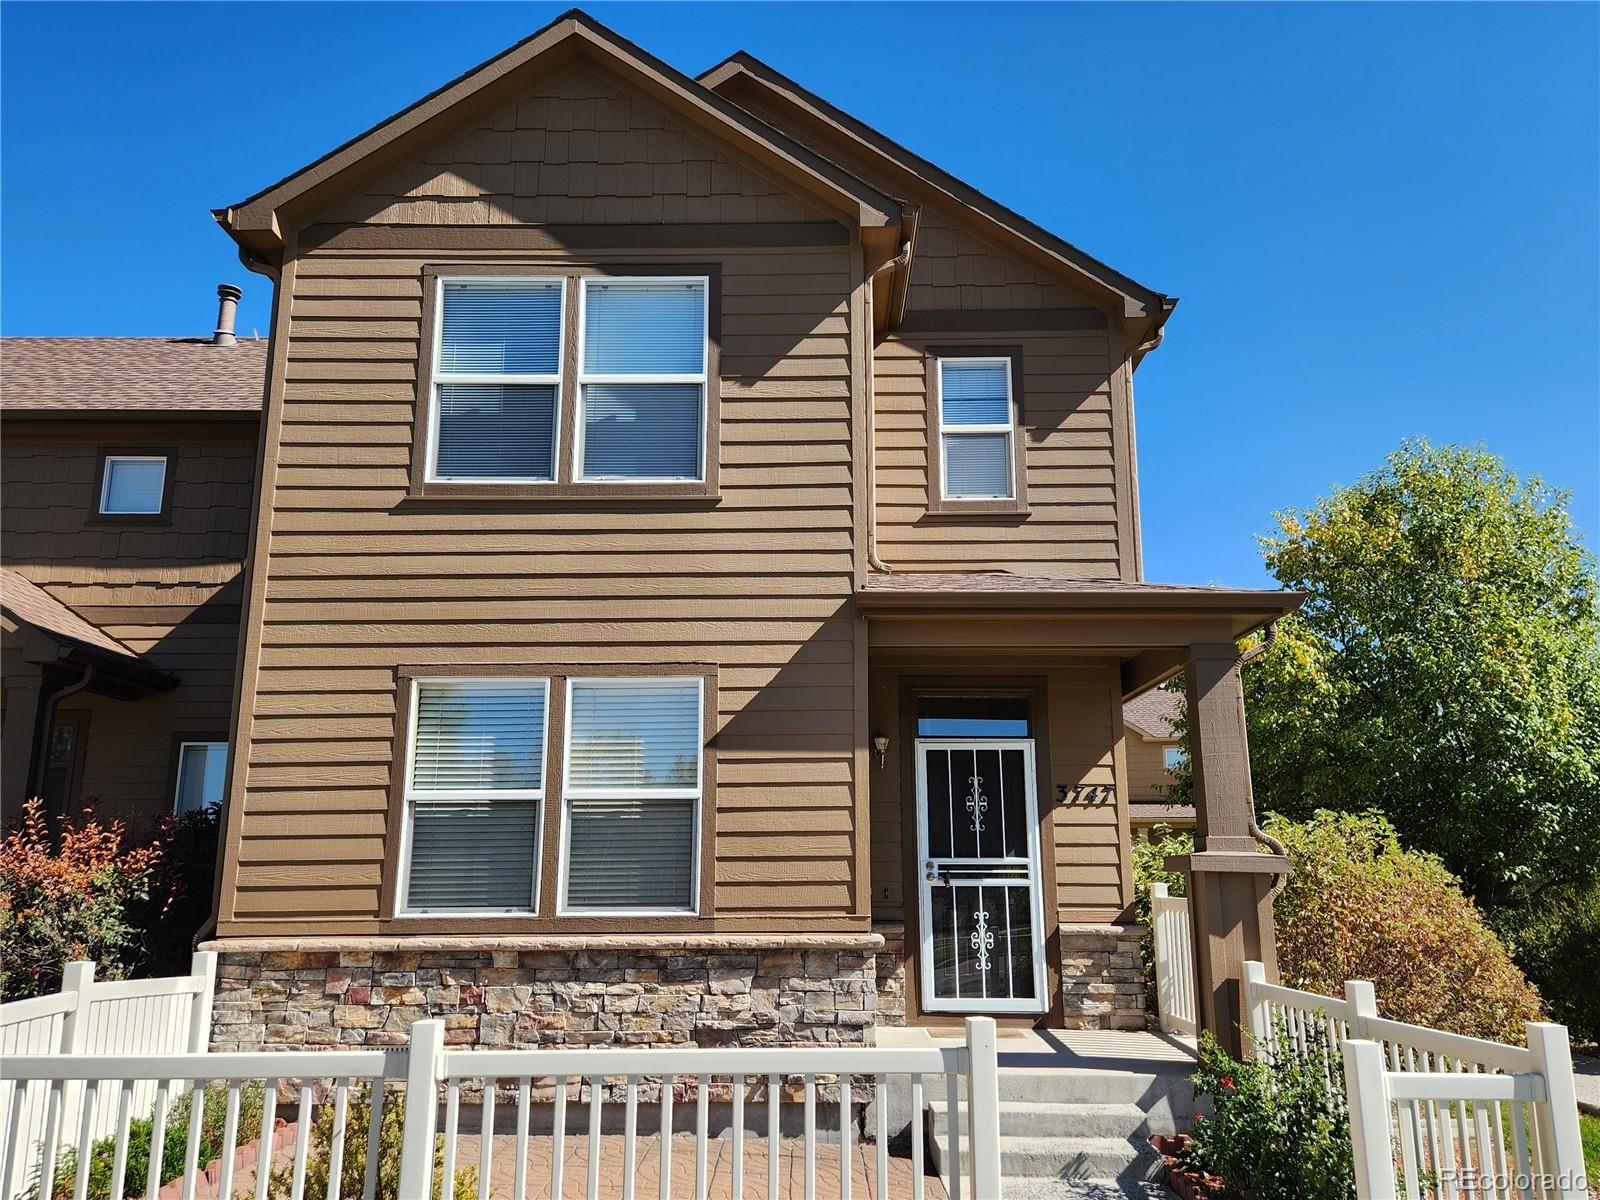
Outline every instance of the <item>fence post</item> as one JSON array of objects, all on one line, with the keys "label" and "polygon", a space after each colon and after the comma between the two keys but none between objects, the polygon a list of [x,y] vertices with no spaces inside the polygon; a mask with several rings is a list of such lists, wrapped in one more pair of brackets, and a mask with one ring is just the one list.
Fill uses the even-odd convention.
[{"label": "fence post", "polygon": [[1264,964],[1254,960],[1247,960],[1243,965],[1243,994],[1246,1013],[1246,1027],[1254,1047],[1250,1057],[1270,1052],[1272,1033],[1266,999],[1260,994],[1260,987],[1267,982]]},{"label": "fence post", "polygon": [[187,1053],[205,1053],[208,1047],[217,971],[217,956],[215,952],[201,951],[192,955],[190,976],[197,984],[198,989],[191,999],[188,1034],[186,1049]]},{"label": "fence post", "polygon": [[[434,1147],[437,1118],[437,1082],[441,1076],[444,1024],[440,1019],[416,1021],[411,1025],[407,1067],[406,1101],[397,1192],[400,1196],[422,1200],[432,1196]],[[447,1197],[450,1184],[446,1181]]]},{"label": "fence post", "polygon": [[1585,1200],[1588,1188],[1580,1131],[1568,1031],[1564,1025],[1530,1021],[1526,1026],[1528,1046],[1537,1071],[1545,1080],[1548,1098],[1538,1123],[1542,1166],[1547,1175],[1546,1194],[1554,1200]]},{"label": "fence post", "polygon": [[1173,987],[1171,977],[1173,965],[1170,960],[1171,948],[1165,945],[1162,933],[1162,922],[1158,901],[1167,899],[1169,894],[1168,884],[1154,881],[1150,886],[1150,919],[1155,978],[1155,985],[1159,1027],[1163,1031],[1169,1031],[1174,1028],[1170,1018],[1168,994]]},{"label": "fence post", "polygon": [[1371,981],[1357,980],[1346,980],[1344,986],[1344,996],[1350,1016],[1348,1038],[1362,1040],[1369,1038],[1368,1020],[1377,1016],[1377,1010],[1374,985]]},{"label": "fence post", "polygon": [[1389,1106],[1382,1045],[1368,1040],[1346,1040],[1342,1044],[1346,1090],[1350,1121],[1357,1200],[1388,1200],[1396,1195],[1394,1163],[1390,1138]]},{"label": "fence post", "polygon": [[997,1030],[995,1020],[989,1017],[969,1017],[964,1021],[968,1054],[968,1130],[971,1194],[974,1200],[996,1200],[1001,1194],[1001,1175],[999,1147]]}]

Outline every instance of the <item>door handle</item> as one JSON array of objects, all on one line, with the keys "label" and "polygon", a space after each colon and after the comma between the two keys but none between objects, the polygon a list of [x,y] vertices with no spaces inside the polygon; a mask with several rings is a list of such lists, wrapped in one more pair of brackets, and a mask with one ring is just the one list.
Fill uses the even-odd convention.
[{"label": "door handle", "polygon": [[930,860],[924,863],[924,870],[925,880],[930,883],[939,883],[943,882],[942,873],[942,869],[932,861]]}]

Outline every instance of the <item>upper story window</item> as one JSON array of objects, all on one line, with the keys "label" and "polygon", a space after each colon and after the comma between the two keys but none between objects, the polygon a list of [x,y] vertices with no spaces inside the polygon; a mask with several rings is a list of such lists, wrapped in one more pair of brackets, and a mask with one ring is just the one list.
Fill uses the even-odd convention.
[{"label": "upper story window", "polygon": [[1013,441],[1015,433],[1011,387],[1011,361],[998,358],[941,358],[938,363],[938,406],[942,494],[945,500],[1015,500],[1016,494]]},{"label": "upper story window", "polygon": [[1173,745],[1163,746],[1163,768],[1170,772],[1178,769],[1185,763],[1185,755],[1181,746]]},{"label": "upper story window", "polygon": [[702,278],[590,278],[582,284],[579,450],[579,477],[588,480],[700,480],[703,476],[703,458],[707,364],[707,286]]},{"label": "upper story window", "polygon": [[439,480],[533,482],[554,480],[561,373],[563,286],[561,279],[441,280],[440,314],[434,383],[433,478]]},{"label": "upper story window", "polygon": [[104,457],[98,511],[102,515],[158,516],[165,510],[168,459],[163,455],[111,454]]},{"label": "upper story window", "polygon": [[605,275],[591,268],[519,276],[509,267],[505,274],[429,274],[434,321],[431,361],[424,392],[428,446],[412,493],[431,495],[497,494],[528,497],[606,495],[682,497],[715,495],[715,431],[714,274]]}]

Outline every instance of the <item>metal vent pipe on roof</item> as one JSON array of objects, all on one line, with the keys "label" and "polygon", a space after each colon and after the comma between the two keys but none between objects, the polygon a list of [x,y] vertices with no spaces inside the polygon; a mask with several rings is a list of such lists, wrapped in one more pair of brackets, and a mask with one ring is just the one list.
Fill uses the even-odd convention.
[{"label": "metal vent pipe on roof", "polygon": [[237,341],[234,329],[238,302],[242,295],[242,290],[237,286],[225,283],[218,285],[219,309],[216,328],[211,341],[213,345],[224,346],[236,345]]}]

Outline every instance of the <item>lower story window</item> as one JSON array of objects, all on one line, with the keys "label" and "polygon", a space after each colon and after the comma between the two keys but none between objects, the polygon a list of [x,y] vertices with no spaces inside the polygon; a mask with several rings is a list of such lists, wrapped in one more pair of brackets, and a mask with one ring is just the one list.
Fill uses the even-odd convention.
[{"label": "lower story window", "polygon": [[536,908],[539,830],[542,810],[548,679],[428,679],[416,683],[413,700],[411,753],[406,778],[409,842],[404,906],[412,912],[532,912]]},{"label": "lower story window", "polygon": [[702,681],[698,678],[634,677],[569,680],[564,784],[565,824],[563,912],[687,913],[695,911],[702,784]]},{"label": "lower story window", "polygon": [[212,806],[221,806],[225,795],[227,764],[227,743],[223,741],[184,741],[179,744],[173,810],[176,815],[203,811]]}]

